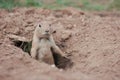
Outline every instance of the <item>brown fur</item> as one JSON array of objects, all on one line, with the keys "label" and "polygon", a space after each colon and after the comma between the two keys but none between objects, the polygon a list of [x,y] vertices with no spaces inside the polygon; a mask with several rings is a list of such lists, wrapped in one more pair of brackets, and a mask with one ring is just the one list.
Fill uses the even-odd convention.
[{"label": "brown fur", "polygon": [[31,56],[41,62],[41,61],[47,63],[51,65],[55,64],[54,63],[53,52],[52,54],[51,48],[57,53],[63,55],[63,53],[55,43],[55,42],[52,35],[53,32],[50,25],[48,23],[44,22],[38,25],[37,26],[34,32],[32,45],[31,52]]}]

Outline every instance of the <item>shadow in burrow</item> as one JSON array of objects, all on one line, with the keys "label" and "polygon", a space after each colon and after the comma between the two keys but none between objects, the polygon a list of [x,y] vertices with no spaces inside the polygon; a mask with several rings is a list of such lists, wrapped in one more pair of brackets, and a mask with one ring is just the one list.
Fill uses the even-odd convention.
[{"label": "shadow in burrow", "polygon": [[[56,53],[51,49],[51,50],[53,54],[54,59],[56,67],[61,68],[59,69],[64,69],[65,70],[69,68],[72,68],[73,64],[72,60],[66,57],[62,56],[61,55]],[[32,41],[23,41],[15,40],[17,41],[13,41],[15,46],[20,48],[25,52],[27,52],[30,56],[31,45],[32,47]],[[59,46],[63,46],[61,45],[63,44],[59,45]]]}]

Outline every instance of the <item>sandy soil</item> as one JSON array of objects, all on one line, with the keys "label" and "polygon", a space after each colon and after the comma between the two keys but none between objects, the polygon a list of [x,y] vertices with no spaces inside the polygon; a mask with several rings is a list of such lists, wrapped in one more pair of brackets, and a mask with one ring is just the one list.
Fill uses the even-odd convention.
[{"label": "sandy soil", "polygon": [[[0,80],[120,80],[120,17],[119,13],[112,15],[112,13],[104,13],[96,13],[79,11],[75,9],[71,8],[68,8],[64,10],[58,10],[54,11],[45,9],[25,8],[17,8],[10,12],[0,9]],[[53,29],[57,30],[56,31],[54,35],[55,40],[57,44],[65,53],[68,58],[73,62],[73,66],[69,65],[66,68],[66,70],[61,71],[57,68],[53,68],[48,65],[44,63],[40,63],[37,61],[33,59],[25,52],[21,49],[15,46],[14,45],[12,41],[8,38],[8,35],[12,34],[27,38],[27,39],[31,40],[32,38],[33,32],[37,23],[43,21],[43,20],[50,21],[51,21]]]}]

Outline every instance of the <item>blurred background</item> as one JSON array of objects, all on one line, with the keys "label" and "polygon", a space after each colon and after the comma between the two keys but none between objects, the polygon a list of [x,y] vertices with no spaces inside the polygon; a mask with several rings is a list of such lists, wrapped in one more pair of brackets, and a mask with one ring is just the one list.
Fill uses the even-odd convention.
[{"label": "blurred background", "polygon": [[108,10],[120,10],[120,0],[0,0],[0,8],[4,8],[10,10],[16,7],[39,7],[51,9],[62,9],[66,7],[73,7],[84,10],[94,10],[92,11],[97,10],[97,11]]}]

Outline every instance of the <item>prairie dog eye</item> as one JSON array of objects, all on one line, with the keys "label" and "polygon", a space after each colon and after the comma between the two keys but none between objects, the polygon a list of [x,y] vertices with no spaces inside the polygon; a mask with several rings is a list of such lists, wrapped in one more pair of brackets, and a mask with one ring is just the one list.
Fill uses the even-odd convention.
[{"label": "prairie dog eye", "polygon": [[40,27],[41,27],[40,23],[39,26]]},{"label": "prairie dog eye", "polygon": [[56,31],[53,31],[53,33],[56,33]]}]

